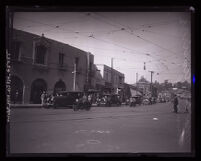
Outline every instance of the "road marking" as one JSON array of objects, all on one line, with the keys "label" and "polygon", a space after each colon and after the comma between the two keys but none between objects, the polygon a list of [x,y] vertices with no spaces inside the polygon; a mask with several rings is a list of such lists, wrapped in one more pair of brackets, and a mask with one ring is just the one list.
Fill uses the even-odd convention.
[{"label": "road marking", "polygon": [[107,133],[107,134],[111,132],[109,130],[103,131],[105,130],[91,130],[91,133]]},{"label": "road marking", "polygon": [[75,133],[79,133],[86,132],[89,130],[76,130]]},{"label": "road marking", "polygon": [[158,118],[153,118],[153,120],[158,120]]},{"label": "road marking", "polygon": [[100,144],[102,142],[98,140],[87,140],[87,143],[90,144]]}]

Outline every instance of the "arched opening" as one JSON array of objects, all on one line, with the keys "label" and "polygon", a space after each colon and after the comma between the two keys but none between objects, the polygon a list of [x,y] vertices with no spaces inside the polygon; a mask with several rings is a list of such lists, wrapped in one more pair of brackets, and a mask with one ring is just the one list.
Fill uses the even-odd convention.
[{"label": "arched opening", "polygon": [[11,103],[22,103],[23,97],[23,81],[17,76],[11,76],[11,93],[10,100],[11,98]]},{"label": "arched opening", "polygon": [[31,86],[31,93],[30,102],[34,104],[40,104],[41,102],[41,96],[42,92],[47,90],[47,86],[46,82],[42,79],[37,79],[34,81],[33,82]]},{"label": "arched opening", "polygon": [[54,94],[61,91],[65,91],[66,90],[66,86],[64,82],[62,80],[58,80],[60,81],[57,81],[54,87]]}]

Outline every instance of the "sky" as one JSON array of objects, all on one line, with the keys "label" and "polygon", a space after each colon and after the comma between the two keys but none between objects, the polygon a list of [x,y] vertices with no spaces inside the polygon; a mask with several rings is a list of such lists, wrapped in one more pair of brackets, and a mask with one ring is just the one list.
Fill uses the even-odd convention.
[{"label": "sky", "polygon": [[[14,15],[14,20],[13,24],[14,28],[35,34],[40,35],[44,34],[45,37],[71,45],[85,51],[90,52],[94,55],[94,64],[103,64],[111,66],[111,60],[113,57],[113,68],[121,72],[125,75],[125,82],[131,84],[136,83],[136,73],[138,73],[138,81],[142,75],[149,81],[151,81],[151,75],[150,71],[154,71],[153,78],[153,82],[157,81],[161,83],[167,80],[173,83],[186,80],[190,83],[191,41],[191,25],[190,12],[16,12]],[[144,65],[147,68],[144,70]]]}]

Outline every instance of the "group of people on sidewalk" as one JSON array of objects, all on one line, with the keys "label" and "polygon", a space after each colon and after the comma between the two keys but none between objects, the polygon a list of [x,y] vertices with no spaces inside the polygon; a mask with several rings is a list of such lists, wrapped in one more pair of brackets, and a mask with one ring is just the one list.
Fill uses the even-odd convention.
[{"label": "group of people on sidewalk", "polygon": [[[178,108],[179,102],[178,97],[175,93],[172,100],[173,108],[173,112],[178,113]],[[190,98],[185,98],[185,103],[184,107],[185,105],[184,109],[185,107],[185,112],[188,113],[189,112],[190,102]]]},{"label": "group of people on sidewalk", "polygon": [[43,91],[41,95],[41,102],[42,106],[46,105],[47,104],[52,104],[54,99],[54,95],[52,94],[48,95],[47,92]]}]

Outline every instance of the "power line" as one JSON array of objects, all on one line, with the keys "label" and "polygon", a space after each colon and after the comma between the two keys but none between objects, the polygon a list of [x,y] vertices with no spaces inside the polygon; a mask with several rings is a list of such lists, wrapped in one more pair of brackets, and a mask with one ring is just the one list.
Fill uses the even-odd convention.
[{"label": "power line", "polygon": [[[165,48],[162,46],[156,43],[155,43],[152,41],[145,39],[142,37],[133,33],[133,32],[128,31],[124,29],[125,30],[121,30],[127,32],[128,33],[136,36],[136,37],[141,39],[156,46],[162,49],[172,53],[175,55],[176,53],[172,51],[169,49]],[[102,21],[108,24],[113,26],[114,27],[118,27],[118,28],[120,27],[111,23],[105,22],[107,21]]]},{"label": "power line", "polygon": [[[122,47],[127,49],[131,51],[133,51],[133,49],[130,49],[126,47],[122,46],[118,45],[120,44],[115,43],[115,45],[116,46],[121,47],[122,49]],[[108,41],[103,40],[95,38],[96,37],[92,37],[100,41],[103,41],[107,43],[114,44],[114,43],[112,43]],[[51,27],[53,27],[49,25],[44,23],[36,22],[44,25],[47,25]],[[146,53],[142,53],[148,56],[151,56],[146,54]],[[162,59],[157,59],[160,60]],[[81,36],[83,36],[82,34]],[[85,35],[84,37],[86,37]],[[134,54],[136,54],[135,52]],[[156,59],[155,61],[157,61]],[[63,30],[62,29],[62,31],[63,31]],[[74,31],[73,32],[74,34]],[[79,35],[79,32],[78,33]],[[154,57],[154,59],[155,59],[155,58]],[[154,61],[154,60],[153,59],[153,61]]]}]

